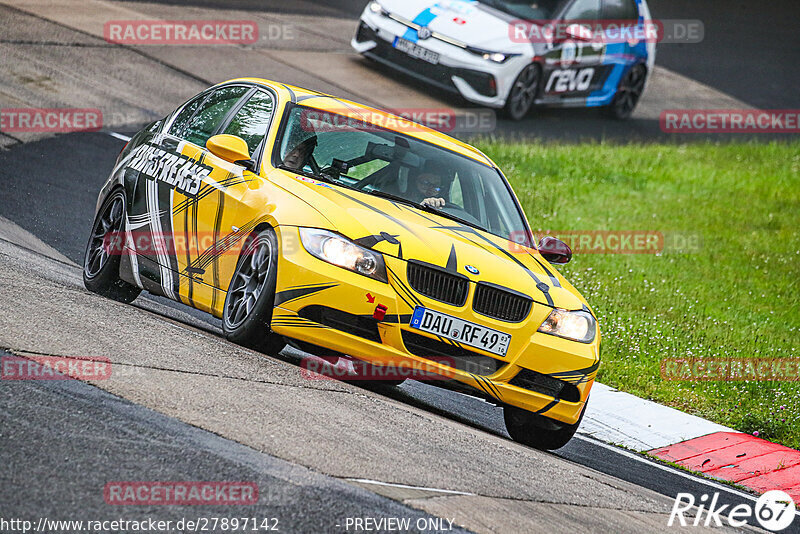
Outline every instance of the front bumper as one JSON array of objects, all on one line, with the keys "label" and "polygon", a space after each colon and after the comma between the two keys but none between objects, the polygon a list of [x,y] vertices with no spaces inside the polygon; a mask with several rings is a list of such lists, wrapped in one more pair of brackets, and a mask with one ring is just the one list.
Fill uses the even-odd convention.
[{"label": "front bumper", "polygon": [[[509,323],[478,315],[471,309],[473,286],[463,307],[455,307],[427,298],[411,289],[406,278],[405,261],[385,255],[390,280],[388,284],[365,277],[326,263],[310,255],[300,244],[297,227],[280,226],[277,233],[283,253],[279,255],[276,300],[271,329],[281,335],[355,357],[378,366],[392,365],[407,368],[410,364],[428,369],[473,388],[475,394],[502,403],[513,405],[570,424],[577,421],[587,399],[599,365],[599,337],[591,344],[578,343],[535,332],[551,308],[535,304],[526,320],[519,323]],[[441,342],[409,326],[414,303],[512,334],[512,338],[506,357],[494,356],[479,349],[463,350]],[[372,317],[377,305],[384,305],[387,309],[384,321],[376,321]],[[449,357],[447,366],[435,357],[442,355]]]},{"label": "front bumper", "polygon": [[416,43],[440,55],[439,64],[435,65],[407,54],[393,47],[395,38],[401,37],[408,31],[408,27],[384,16],[364,13],[356,34],[351,43],[352,47],[361,54],[415,78],[420,79],[442,89],[459,94],[468,101],[494,108],[502,108],[505,104],[513,82],[523,67],[532,61],[530,57],[518,56],[510,58],[502,64],[494,63],[454,45],[434,38]]}]

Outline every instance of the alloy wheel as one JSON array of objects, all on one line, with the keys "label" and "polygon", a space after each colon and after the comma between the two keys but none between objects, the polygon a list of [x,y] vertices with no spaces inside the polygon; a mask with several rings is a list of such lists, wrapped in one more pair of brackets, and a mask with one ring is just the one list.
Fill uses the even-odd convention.
[{"label": "alloy wheel", "polygon": [[539,71],[537,65],[528,65],[520,74],[514,83],[509,98],[509,114],[513,119],[518,120],[524,117],[528,112],[534,103],[539,82]]},{"label": "alloy wheel", "polygon": [[255,239],[248,248],[232,282],[229,297],[226,303],[225,314],[225,319],[228,328],[235,329],[242,325],[248,317],[255,306],[265,287],[271,267],[271,243],[265,239]]},{"label": "alloy wheel", "polygon": [[643,92],[646,78],[644,69],[641,65],[637,65],[628,72],[620,83],[614,104],[614,114],[619,118],[626,118],[630,116],[634,110]]},{"label": "alloy wheel", "polygon": [[124,217],[124,200],[121,193],[115,195],[106,206],[96,222],[88,248],[85,263],[85,273],[90,278],[95,277],[107,263],[109,256],[109,248],[113,243],[107,238],[111,234],[121,231]]}]

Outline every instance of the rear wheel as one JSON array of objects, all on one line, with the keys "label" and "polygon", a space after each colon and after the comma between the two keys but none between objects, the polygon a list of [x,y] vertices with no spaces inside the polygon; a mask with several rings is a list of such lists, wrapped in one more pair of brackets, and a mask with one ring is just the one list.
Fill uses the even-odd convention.
[{"label": "rear wheel", "polygon": [[543,450],[553,450],[558,449],[566,445],[574,435],[579,427],[586,409],[586,404],[577,422],[570,425],[512,406],[506,405],[504,409],[504,417],[507,431],[514,441]]},{"label": "rear wheel", "polygon": [[277,263],[277,237],[271,228],[250,236],[242,250],[236,270],[228,290],[223,311],[223,328],[226,338],[230,341],[272,355],[278,354],[285,346],[283,338],[271,332],[270,325],[274,304]]},{"label": "rear wheel", "polygon": [[538,65],[534,64],[530,64],[524,68],[515,81],[510,91],[504,111],[509,118],[516,121],[523,119],[530,111],[534,103],[538,90],[540,79],[540,69]]},{"label": "rear wheel", "polygon": [[612,117],[621,120],[629,118],[635,109],[643,93],[646,79],[647,70],[643,65],[639,64],[634,66],[625,74],[620,82],[616,95],[607,110],[608,114]]},{"label": "rear wheel", "polygon": [[125,195],[123,189],[116,189],[106,198],[97,214],[85,252],[83,275],[84,285],[88,290],[114,300],[125,303],[130,303],[140,294],[141,289],[124,281],[119,278],[120,263],[122,250],[121,241],[125,227]]}]

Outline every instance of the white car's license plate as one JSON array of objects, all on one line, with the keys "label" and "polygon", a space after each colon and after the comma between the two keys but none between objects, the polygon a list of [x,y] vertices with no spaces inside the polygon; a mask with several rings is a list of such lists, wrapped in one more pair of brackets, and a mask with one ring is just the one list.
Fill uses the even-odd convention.
[{"label": "white car's license plate", "polygon": [[435,65],[439,63],[440,54],[429,50],[400,37],[396,37],[394,43],[395,48],[413,57],[418,58]]},{"label": "white car's license plate", "polygon": [[410,327],[443,337],[466,345],[484,350],[500,356],[505,356],[511,339],[511,335],[419,306],[417,306],[411,318]]}]

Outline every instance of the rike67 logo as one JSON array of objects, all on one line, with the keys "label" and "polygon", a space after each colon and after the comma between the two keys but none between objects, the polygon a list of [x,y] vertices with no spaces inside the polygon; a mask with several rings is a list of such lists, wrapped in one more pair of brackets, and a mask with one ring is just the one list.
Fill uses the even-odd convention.
[{"label": "rike67 logo", "polygon": [[[678,493],[675,500],[668,522],[669,527],[677,526],[684,527],[710,527],[714,526],[721,527],[727,525],[736,528],[741,528],[748,524],[755,525],[756,521],[761,527],[774,532],[783,531],[793,523],[796,513],[795,504],[791,496],[781,490],[773,490],[765,493],[759,497],[754,506],[747,504],[739,504],[731,508],[730,505],[718,505],[719,493],[715,493],[709,501],[709,495],[703,494],[697,502],[694,495],[687,493]],[[687,518],[684,514],[691,514]],[[697,511],[693,511],[696,505]]]}]

